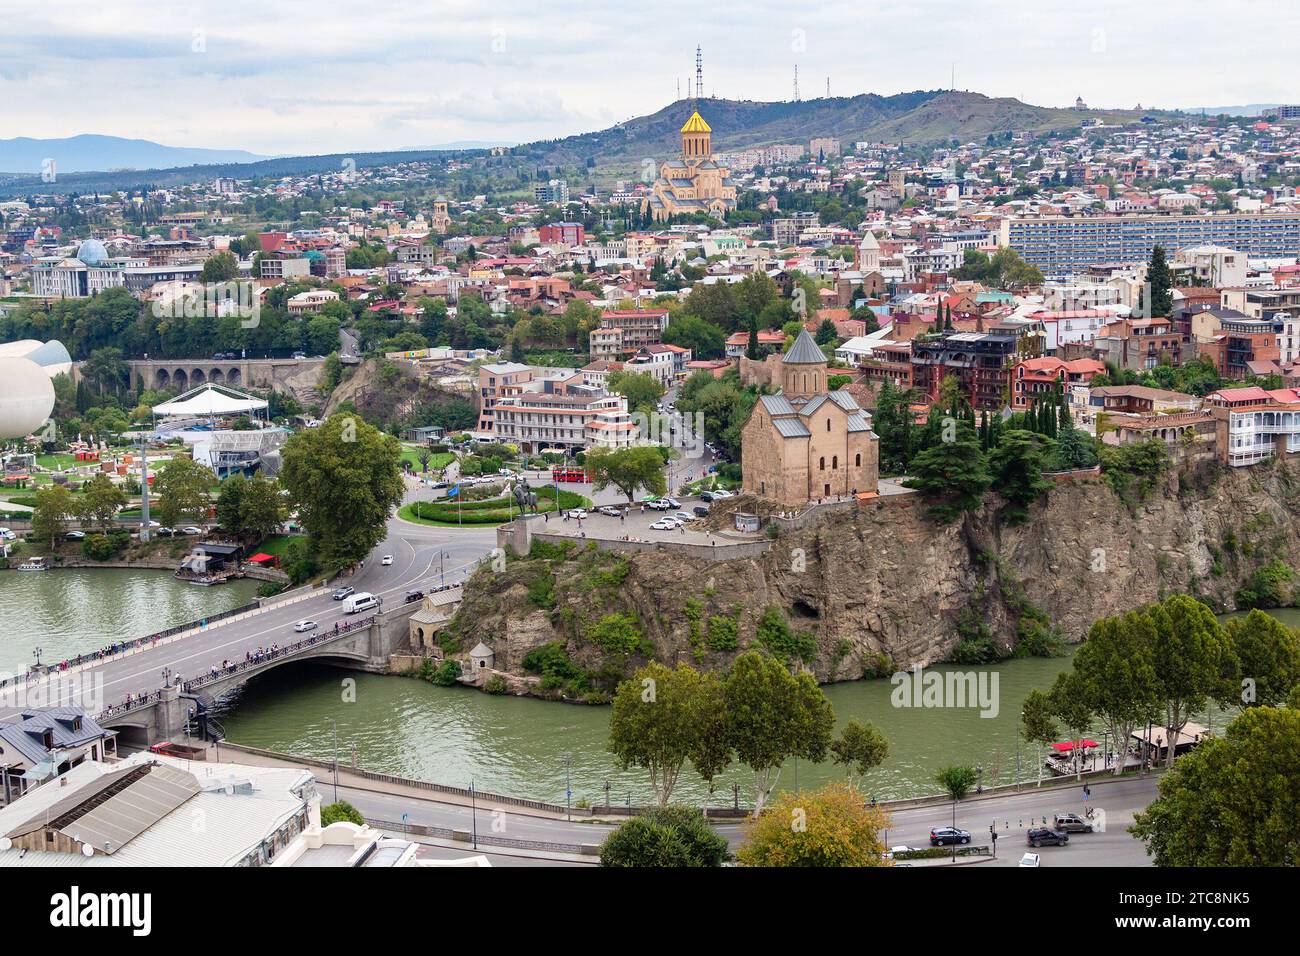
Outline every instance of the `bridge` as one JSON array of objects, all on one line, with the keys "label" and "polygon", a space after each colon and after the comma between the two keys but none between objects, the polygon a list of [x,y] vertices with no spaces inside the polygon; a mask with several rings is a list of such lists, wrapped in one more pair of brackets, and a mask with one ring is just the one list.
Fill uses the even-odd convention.
[{"label": "bridge", "polygon": [[[202,358],[128,360],[132,383],[144,389],[172,389],[179,393],[195,386],[207,383],[268,389],[275,387],[290,390],[314,388],[319,381],[325,359],[320,357],[298,359],[288,358],[245,359],[235,358],[218,360]],[[80,379],[80,363],[76,363],[73,373],[74,382]]]}]

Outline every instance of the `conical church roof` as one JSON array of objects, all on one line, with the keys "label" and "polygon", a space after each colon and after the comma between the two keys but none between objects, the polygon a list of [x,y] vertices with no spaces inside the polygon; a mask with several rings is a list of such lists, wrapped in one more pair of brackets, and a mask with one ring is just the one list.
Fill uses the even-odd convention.
[{"label": "conical church roof", "polygon": [[826,357],[812,336],[805,327],[800,333],[796,340],[782,360],[783,364],[828,364]]},{"label": "conical church roof", "polygon": [[711,133],[711,127],[704,120],[698,111],[694,111],[691,116],[683,126],[680,131],[682,133]]}]

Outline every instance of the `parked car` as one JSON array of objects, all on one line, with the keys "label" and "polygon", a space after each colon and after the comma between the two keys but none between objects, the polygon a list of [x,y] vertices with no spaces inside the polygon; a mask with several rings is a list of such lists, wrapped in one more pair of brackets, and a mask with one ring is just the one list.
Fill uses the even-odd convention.
[{"label": "parked car", "polygon": [[670,496],[665,499],[667,501],[670,508],[679,509],[682,507],[681,503],[675,498]]},{"label": "parked car", "polygon": [[596,509],[597,512],[611,517],[619,517],[622,513],[618,508],[608,505],[601,506]]},{"label": "parked car", "polygon": [[178,534],[189,535],[198,535],[200,536],[204,534],[204,529],[196,526],[187,526],[176,531]]},{"label": "parked car", "polygon": [[646,503],[653,510],[672,510],[673,506],[665,499],[657,499]]},{"label": "parked car", "polygon": [[568,512],[570,518],[577,519],[584,519],[590,516],[585,509],[577,508],[578,509],[573,509]]},{"label": "parked car", "polygon": [[969,844],[971,836],[968,830],[950,827],[941,827],[930,830],[930,840],[931,846],[939,846],[947,844]]},{"label": "parked car", "polygon": [[171,537],[177,533],[171,527],[159,527],[156,532],[160,537]]},{"label": "parked car", "polygon": [[1025,852],[1019,860],[1018,867],[1040,867],[1040,855],[1036,853]]},{"label": "parked car", "polygon": [[404,598],[404,603],[410,603],[421,600],[424,595],[424,591],[417,589],[413,589],[406,592]]},{"label": "parked car", "polygon": [[354,588],[350,586],[343,586],[336,589],[332,595],[332,599],[336,601],[341,601],[354,593]]},{"label": "parked car", "polygon": [[306,353],[300,351],[296,351],[292,353],[292,358],[296,360],[307,359]]},{"label": "parked car", "polygon": [[85,534],[84,532],[73,530],[75,531],[69,531],[65,533],[65,538],[68,540],[81,540],[85,538]]},{"label": "parked car", "polygon": [[688,523],[697,520],[695,515],[680,511],[671,516],[681,523]]},{"label": "parked car", "polygon": [[677,523],[669,518],[665,517],[653,522],[650,526],[651,529],[656,530],[670,531],[675,530],[679,527]]},{"label": "parked car", "polygon": [[305,632],[315,629],[319,626],[316,621],[308,619],[297,621],[293,626],[294,632]]},{"label": "parked car", "polygon": [[701,491],[698,497],[705,502],[712,502],[718,499],[714,492],[708,491]]},{"label": "parked car", "polygon": [[389,566],[393,565],[394,561],[393,555],[387,554],[382,557],[381,561],[381,565],[385,566]]},{"label": "parked car", "polygon": [[718,489],[713,492],[715,498],[728,498],[733,496],[733,492],[725,489]]},{"label": "parked car", "polygon": [[1064,845],[1068,843],[1069,835],[1064,831],[1046,827],[1036,827],[1027,831],[1027,844],[1036,848],[1046,845]]},{"label": "parked car", "polygon": [[710,512],[708,505],[698,505],[693,508],[694,513],[697,517],[702,518],[707,517]]},{"label": "parked car", "polygon": [[10,528],[4,527],[0,527],[0,539],[9,540],[16,540],[17,535]]},{"label": "parked car", "polygon": [[1084,833],[1092,833],[1094,828],[1092,823],[1074,813],[1066,812],[1057,812],[1054,817],[1054,828],[1069,833],[1079,832]]}]

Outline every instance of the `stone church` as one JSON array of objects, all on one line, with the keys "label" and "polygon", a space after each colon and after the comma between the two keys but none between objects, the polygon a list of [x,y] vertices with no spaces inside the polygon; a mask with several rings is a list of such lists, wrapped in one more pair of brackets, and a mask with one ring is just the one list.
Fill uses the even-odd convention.
[{"label": "stone church", "polygon": [[681,157],[662,164],[659,177],[653,185],[650,194],[642,202],[642,215],[649,213],[655,222],[664,221],[675,215],[703,212],[720,219],[737,206],[736,189],[727,167],[719,165],[713,158],[711,146],[711,128],[696,110],[680,130],[682,142]]},{"label": "stone church", "polygon": [[760,396],[742,430],[742,464],[743,492],[799,508],[812,501],[878,491],[878,438],[873,431],[869,415],[847,391],[827,391],[827,358],[806,328],[800,334],[781,362],[781,390],[777,395]]}]

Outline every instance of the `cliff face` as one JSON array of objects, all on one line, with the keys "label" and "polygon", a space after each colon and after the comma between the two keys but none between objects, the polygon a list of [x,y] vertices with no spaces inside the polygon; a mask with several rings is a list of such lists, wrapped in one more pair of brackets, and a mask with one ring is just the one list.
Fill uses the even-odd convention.
[{"label": "cliff face", "polygon": [[[524,654],[543,643],[559,642],[573,660],[592,673],[615,672],[649,654],[668,664],[683,660],[701,667],[724,667],[737,650],[755,642],[758,619],[770,604],[782,609],[792,630],[810,632],[817,643],[809,663],[820,681],[856,679],[886,656],[898,668],[947,660],[959,642],[959,623],[984,622],[996,643],[1013,646],[1023,618],[1045,614],[1065,641],[1078,642],[1096,618],[1119,613],[1171,593],[1199,593],[1225,609],[1233,608],[1233,594],[1257,568],[1275,559],[1300,568],[1300,526],[1292,517],[1300,503],[1300,467],[1279,463],[1191,477],[1173,475],[1132,508],[1100,480],[1056,486],[1018,527],[1000,519],[1001,502],[992,494],[981,510],[950,526],[934,525],[917,498],[829,517],[815,527],[782,533],[762,558],[713,563],[664,552],[619,556],[586,552],[564,558],[515,560],[499,575],[483,570],[469,584],[454,629],[461,651],[481,640],[496,650],[496,667],[521,674]],[[622,657],[592,640],[593,626],[613,613],[637,621],[644,640],[641,649]]]}]

